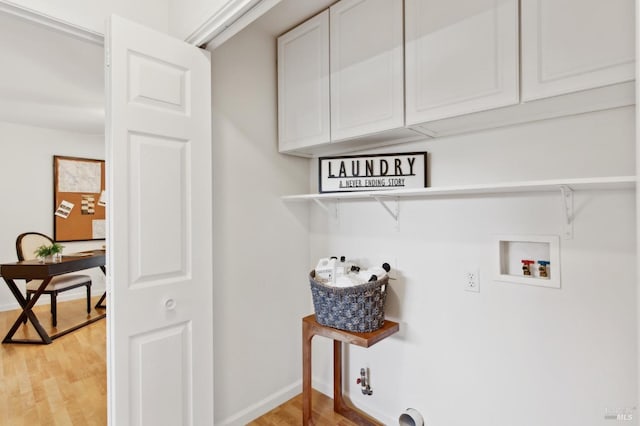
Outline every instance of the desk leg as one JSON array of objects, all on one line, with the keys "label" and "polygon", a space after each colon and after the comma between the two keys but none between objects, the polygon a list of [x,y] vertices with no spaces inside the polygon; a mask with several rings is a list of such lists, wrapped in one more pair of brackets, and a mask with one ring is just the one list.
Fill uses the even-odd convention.
[{"label": "desk leg", "polygon": [[303,331],[302,335],[303,369],[303,393],[302,397],[303,401],[303,426],[306,426],[312,424],[312,387],[311,382],[312,356],[311,345],[313,336],[314,336],[312,328],[303,321],[302,326]]},{"label": "desk leg", "polygon": [[105,291],[98,301],[95,306],[95,308],[102,308],[102,309],[106,308],[106,305],[103,303],[106,297],[106,293]]},{"label": "desk leg", "polygon": [[[95,305],[95,308],[106,308],[106,306],[103,302],[105,301],[106,297],[106,290]],[[106,267],[104,266],[100,266],[100,268],[105,276],[106,276]]]},{"label": "desk leg", "polygon": [[17,340],[13,340],[12,338],[22,323],[27,319],[31,322],[43,342],[28,342],[31,343],[40,343],[49,344],[53,341],[46,332],[33,312],[32,309],[48,284],[52,278],[49,278],[44,280],[36,292],[31,298],[28,303],[13,280],[11,279],[5,279],[5,280],[13,295],[21,306],[23,310],[3,340],[3,343],[23,343],[23,341]]}]

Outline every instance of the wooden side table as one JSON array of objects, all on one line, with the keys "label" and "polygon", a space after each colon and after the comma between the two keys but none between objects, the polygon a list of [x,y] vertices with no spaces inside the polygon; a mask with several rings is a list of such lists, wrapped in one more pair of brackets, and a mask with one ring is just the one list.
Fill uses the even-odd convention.
[{"label": "wooden side table", "polygon": [[360,411],[346,404],[343,398],[342,389],[342,343],[352,344],[366,348],[399,331],[399,324],[392,321],[386,320],[381,328],[372,332],[360,333],[345,331],[321,325],[317,322],[314,314],[302,318],[303,378],[303,426],[312,424],[312,414],[311,397],[312,393],[311,378],[312,356],[312,338],[317,335],[333,339],[334,384],[334,411],[338,413],[359,425],[366,426],[384,426]]}]

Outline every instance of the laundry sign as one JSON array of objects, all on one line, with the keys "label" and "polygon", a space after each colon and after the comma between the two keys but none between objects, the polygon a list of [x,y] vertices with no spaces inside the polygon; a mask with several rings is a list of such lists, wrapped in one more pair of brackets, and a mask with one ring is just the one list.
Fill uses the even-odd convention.
[{"label": "laundry sign", "polygon": [[319,192],[323,193],[330,192],[346,192],[384,190],[408,188],[423,188],[427,186],[427,152],[412,152],[407,153],[351,156],[325,157],[319,157]]}]

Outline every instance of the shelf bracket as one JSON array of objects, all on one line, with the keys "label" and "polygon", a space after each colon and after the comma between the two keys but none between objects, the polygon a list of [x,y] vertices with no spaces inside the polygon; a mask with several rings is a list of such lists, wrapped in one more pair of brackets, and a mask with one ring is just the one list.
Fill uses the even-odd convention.
[{"label": "shelf bracket", "polygon": [[313,198],[313,201],[329,215],[332,215],[335,220],[339,219],[338,218],[338,213],[337,202],[336,200],[333,204],[333,208],[331,210],[330,208],[327,204],[316,198]]},{"label": "shelf bracket", "polygon": [[573,239],[574,206],[573,197],[573,190],[565,185],[561,185],[560,188],[562,200],[562,204],[564,216],[563,227],[563,239]]},{"label": "shelf bracket", "polygon": [[395,203],[395,208],[392,210],[383,199],[383,197],[373,195],[372,197],[386,210],[395,221],[397,226],[399,219],[399,203],[397,199],[397,198],[393,200]]}]

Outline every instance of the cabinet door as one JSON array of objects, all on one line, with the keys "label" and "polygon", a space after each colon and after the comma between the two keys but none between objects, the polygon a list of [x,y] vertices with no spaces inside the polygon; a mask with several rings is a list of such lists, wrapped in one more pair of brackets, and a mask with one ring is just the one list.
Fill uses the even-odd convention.
[{"label": "cabinet door", "polygon": [[343,0],[330,8],[331,120],[331,140],[335,141],[397,128],[404,126],[403,71],[403,34],[402,1],[394,0]]},{"label": "cabinet door", "polygon": [[327,10],[302,24],[278,38],[278,112],[279,146],[280,152],[330,142],[329,89],[329,16]]},{"label": "cabinet door", "polygon": [[547,97],[633,80],[634,76],[634,25],[635,13],[633,0],[522,0],[522,96],[524,101]]},{"label": "cabinet door", "polygon": [[405,13],[406,37],[406,95],[407,107],[406,116],[407,126],[518,103],[518,0],[459,0],[454,2],[447,0],[406,0]]}]

